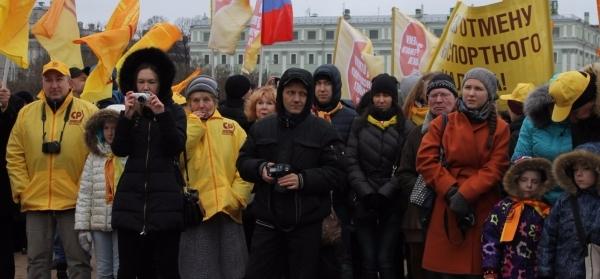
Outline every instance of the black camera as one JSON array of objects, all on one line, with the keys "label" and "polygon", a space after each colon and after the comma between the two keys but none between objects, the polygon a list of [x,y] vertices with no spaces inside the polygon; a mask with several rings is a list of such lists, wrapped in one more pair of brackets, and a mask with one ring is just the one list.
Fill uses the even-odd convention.
[{"label": "black camera", "polygon": [[[273,165],[267,166],[267,175],[276,179],[284,176],[290,173],[291,173],[291,165],[283,163],[278,163]],[[274,187],[274,190],[281,193],[286,192],[287,188],[281,187],[277,182]]]},{"label": "black camera", "polygon": [[61,146],[60,142],[56,141],[51,141],[53,142],[44,142],[42,145],[42,152],[46,154],[59,154],[61,150]]}]

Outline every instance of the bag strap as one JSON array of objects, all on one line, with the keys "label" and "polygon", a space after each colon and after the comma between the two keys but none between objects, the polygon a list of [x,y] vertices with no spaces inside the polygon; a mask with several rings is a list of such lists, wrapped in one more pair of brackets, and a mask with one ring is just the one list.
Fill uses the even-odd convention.
[{"label": "bag strap", "polygon": [[589,256],[588,255],[587,244],[588,242],[586,237],[585,236],[585,231],[583,227],[579,209],[579,206],[575,195],[572,195],[569,199],[573,213],[577,232],[577,237],[578,239],[582,245],[584,252],[585,257]]},{"label": "bag strap", "polygon": [[441,115],[442,119],[442,123],[440,140],[439,151],[439,160],[444,168],[448,168],[448,164],[446,160],[445,151],[443,144],[443,138],[448,121],[448,115],[444,113]]},{"label": "bag strap", "polygon": [[184,156],[184,160],[185,178],[184,191],[187,191],[189,186],[189,182],[188,165],[188,159],[187,152],[184,148],[183,154]]}]

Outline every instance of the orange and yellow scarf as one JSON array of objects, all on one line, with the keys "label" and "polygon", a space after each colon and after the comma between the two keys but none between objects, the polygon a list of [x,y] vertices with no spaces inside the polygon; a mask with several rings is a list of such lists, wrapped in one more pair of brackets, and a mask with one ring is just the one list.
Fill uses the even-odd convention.
[{"label": "orange and yellow scarf", "polygon": [[317,114],[318,117],[323,119],[331,123],[331,118],[332,116],[343,108],[343,106],[341,102],[338,102],[337,106],[333,109],[332,110],[327,112],[327,111],[316,110]]},{"label": "orange and yellow scarf", "polygon": [[411,121],[417,125],[422,125],[429,110],[429,106],[418,107],[414,105],[410,107],[409,116],[409,117]]},{"label": "orange and yellow scarf", "polygon": [[511,197],[514,202],[511,207],[508,214],[501,233],[500,242],[510,242],[513,240],[518,227],[521,216],[526,204],[532,207],[544,218],[549,214],[550,210],[550,206],[545,203],[538,200],[527,199],[521,200]]},{"label": "orange and yellow scarf", "polygon": [[107,204],[111,204],[113,202],[116,191],[116,185],[118,182],[123,171],[123,165],[119,157],[118,158],[111,153],[107,156],[107,160],[105,162],[104,170],[106,186],[105,193],[105,199]]}]

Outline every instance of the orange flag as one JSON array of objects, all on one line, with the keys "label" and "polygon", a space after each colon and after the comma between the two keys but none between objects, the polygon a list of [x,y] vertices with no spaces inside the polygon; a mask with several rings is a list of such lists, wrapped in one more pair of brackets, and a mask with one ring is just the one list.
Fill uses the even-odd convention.
[{"label": "orange flag", "polygon": [[139,16],[139,0],[121,0],[110,19],[106,27],[105,31],[88,36],[75,41],[80,44],[86,43],[97,57],[99,61],[97,65],[91,73],[86,82],[81,98],[95,104],[101,100],[107,99],[112,97],[112,73],[119,59],[128,45],[136,29]]},{"label": "orange flag", "polygon": [[76,8],[74,0],[54,0],[49,10],[44,15],[32,28],[32,33],[44,48],[49,53],[51,60],[59,60],[71,67],[83,68],[83,63],[81,53],[80,45],[73,43],[73,40],[79,39],[80,35],[76,14]]},{"label": "orange flag", "polygon": [[28,68],[29,21],[29,17],[33,7],[35,0],[0,0],[0,54],[4,55],[20,67],[24,68]]},{"label": "orange flag", "polygon": [[202,72],[200,68],[198,68],[193,72],[185,79],[179,83],[173,86],[172,85],[173,98],[174,102],[181,105],[186,103],[186,99],[182,94],[185,89],[188,85],[195,77],[199,76]]},{"label": "orange flag", "polygon": [[248,0],[211,0],[211,28],[208,46],[211,49],[216,50],[222,53],[233,54],[239,41],[241,32],[245,29],[248,21],[252,16],[252,10]]},{"label": "orange flag", "polygon": [[138,42],[136,42],[133,46],[129,48],[127,52],[121,57],[116,66],[119,71],[125,59],[125,58],[135,51],[140,49],[153,47],[158,48],[165,52],[166,52],[178,41],[182,39],[182,34],[180,28],[170,23],[164,22],[155,24]]}]

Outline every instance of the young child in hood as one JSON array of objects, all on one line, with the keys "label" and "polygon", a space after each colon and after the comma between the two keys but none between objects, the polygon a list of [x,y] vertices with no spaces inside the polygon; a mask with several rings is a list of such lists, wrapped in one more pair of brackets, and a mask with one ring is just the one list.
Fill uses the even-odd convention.
[{"label": "young child in hood", "polygon": [[110,145],[114,137],[115,128],[120,114],[115,110],[106,108],[98,111],[88,120],[85,129],[85,140],[90,152],[85,163],[80,182],[80,187],[76,206],[75,221],[75,230],[79,230],[79,242],[83,249],[90,252],[94,242],[98,278],[116,278],[119,264],[117,237],[117,232],[112,230],[111,221],[112,205],[118,180],[125,164],[125,158],[115,157],[112,153]]},{"label": "young child in hood", "polygon": [[551,169],[551,162],[546,159],[525,157],[517,161],[506,173],[503,180],[503,187],[509,195],[495,205],[485,223],[482,234],[482,269],[484,273],[484,278],[537,278],[537,265],[536,254],[537,246],[541,236],[544,219],[550,212],[550,206],[541,201],[542,197],[554,184]]},{"label": "young child in hood", "polygon": [[[600,183],[598,179],[600,172],[600,142],[582,144],[573,151],[560,155],[554,162],[553,169],[554,175],[558,183],[565,191],[554,205],[549,216],[545,221],[544,228],[538,250],[539,278],[586,278],[585,257],[588,243],[600,245]],[[576,218],[580,220],[582,229],[581,236],[578,232]],[[591,261],[599,261],[598,256]],[[581,241],[580,236],[585,240]]]}]

